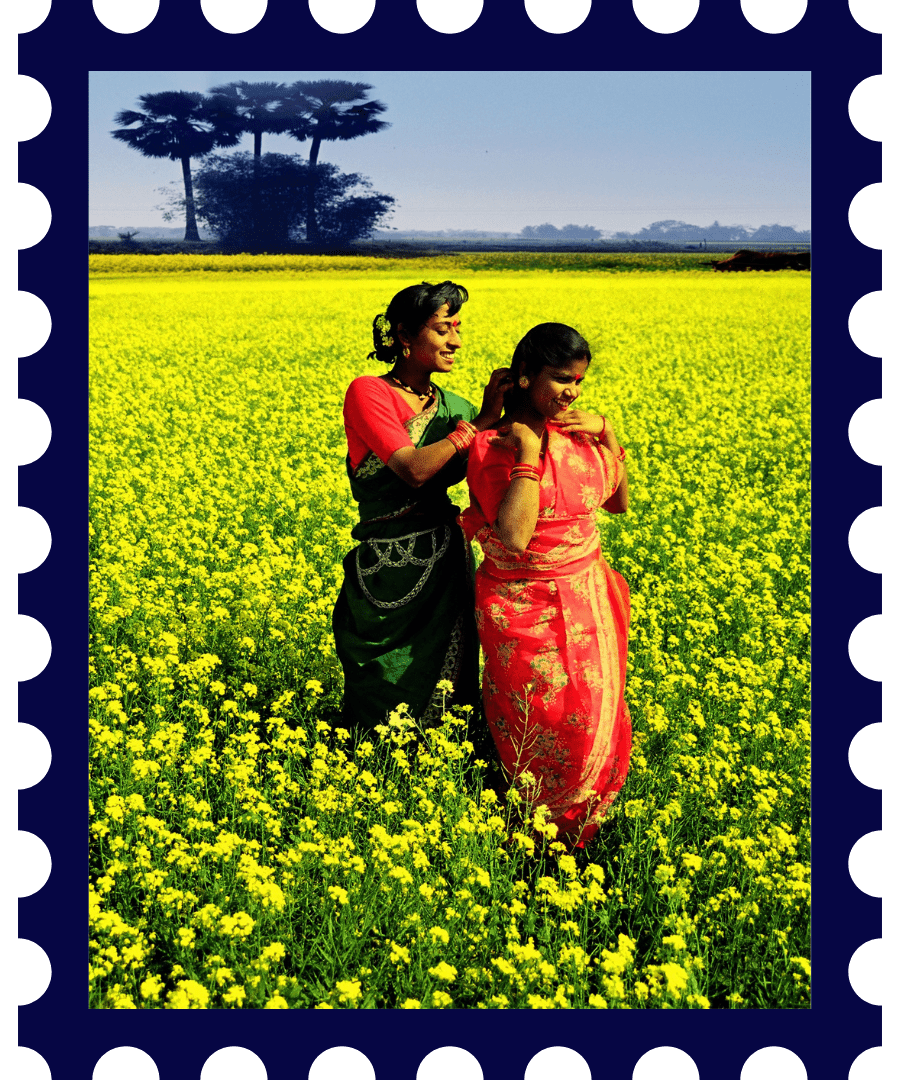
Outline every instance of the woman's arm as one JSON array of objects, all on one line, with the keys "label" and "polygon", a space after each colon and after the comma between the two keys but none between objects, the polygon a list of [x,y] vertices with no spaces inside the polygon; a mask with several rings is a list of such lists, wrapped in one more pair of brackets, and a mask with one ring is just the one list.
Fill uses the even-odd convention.
[{"label": "woman's arm", "polygon": [[628,501],[627,469],[623,461],[620,466],[622,471],[619,485],[611,497],[603,504],[601,508],[611,513],[623,513],[627,511]]},{"label": "woman's arm", "polygon": [[483,393],[483,398],[481,410],[472,422],[478,431],[484,431],[497,426],[503,411],[505,393],[513,384],[510,368],[500,368],[493,371]]},{"label": "woman's arm", "polygon": [[[520,555],[526,550],[536,527],[539,508],[539,483],[529,477],[517,477],[510,480],[509,487],[500,505],[494,530],[507,550]],[[511,447],[515,451],[516,464],[539,466],[540,454],[540,439],[525,425],[513,422],[508,434],[490,439],[491,444]]]},{"label": "woman's arm", "polygon": [[[420,487],[434,476],[458,454],[465,458],[468,452],[467,448],[457,452],[452,443],[445,439],[423,447],[403,447],[395,451],[387,461],[387,465],[405,482],[413,487]],[[495,426],[502,413],[504,394],[512,382],[508,367],[493,371],[484,391],[481,412],[470,422],[479,432]]]},{"label": "woman's arm", "polygon": [[605,446],[620,462],[620,480],[615,492],[602,504],[602,508],[611,513],[622,513],[627,510],[628,496],[627,469],[621,457],[621,449],[614,432],[613,427],[608,418],[573,409],[565,416],[555,422],[564,430],[573,432],[580,431],[598,437],[600,444]]},{"label": "woman's arm", "polygon": [[612,513],[623,513],[627,511],[628,499],[628,484],[627,467],[621,457],[621,449],[616,438],[612,425],[607,418],[604,431],[600,440],[601,444],[606,446],[619,461],[620,475],[620,480],[615,492],[602,505],[602,509]]},{"label": "woman's arm", "polygon": [[456,447],[446,438],[434,443],[421,447],[402,447],[394,452],[387,461],[387,465],[398,476],[411,487],[419,488],[434,476],[457,455]]}]

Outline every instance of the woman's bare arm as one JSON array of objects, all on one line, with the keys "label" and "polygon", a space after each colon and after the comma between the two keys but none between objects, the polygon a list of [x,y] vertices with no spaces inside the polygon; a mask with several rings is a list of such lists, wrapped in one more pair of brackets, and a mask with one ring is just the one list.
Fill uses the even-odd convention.
[{"label": "woman's bare arm", "polygon": [[[539,508],[539,482],[522,476],[512,479],[500,506],[494,530],[506,549],[519,555],[526,550],[536,527]],[[540,441],[529,428],[521,424],[513,424],[508,435],[495,437],[492,442],[499,445],[508,445],[516,450],[516,464],[525,464],[538,467],[540,459]]]},{"label": "woman's bare arm", "polygon": [[422,447],[402,447],[394,452],[388,460],[387,465],[405,482],[410,486],[416,488],[420,487],[439,472],[457,453],[453,444],[446,438]]},{"label": "woman's bare arm", "polygon": [[[446,438],[423,447],[403,447],[394,452],[386,463],[404,482],[413,487],[420,487],[439,472],[457,453],[455,447]],[[502,411],[503,395],[511,381],[508,367],[494,370],[484,391],[481,411],[472,421],[473,426],[480,431],[489,429],[498,421]],[[466,456],[468,451],[464,450],[462,454]]]}]

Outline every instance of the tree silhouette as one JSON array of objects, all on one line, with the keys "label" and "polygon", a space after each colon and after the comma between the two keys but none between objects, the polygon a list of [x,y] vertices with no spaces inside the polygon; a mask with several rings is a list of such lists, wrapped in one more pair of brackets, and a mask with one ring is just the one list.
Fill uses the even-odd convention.
[{"label": "tree silhouette", "polygon": [[347,141],[386,129],[390,124],[377,118],[388,108],[382,102],[366,100],[372,85],[338,80],[296,81],[289,89],[286,104],[294,109],[296,118],[287,127],[287,132],[300,141],[311,140],[309,160],[311,171],[307,197],[307,215],[306,230],[307,240],[314,243],[320,239],[316,211],[317,164],[322,141]]},{"label": "tree silhouette", "polygon": [[241,131],[237,117],[220,103],[211,102],[201,92],[166,91],[141,95],[137,100],[144,111],[122,110],[113,119],[120,129],[111,132],[112,136],[151,158],[165,158],[181,162],[185,193],[185,241],[200,241],[196,221],[190,159],[202,157],[218,147],[234,146],[239,142]]},{"label": "tree silhouette", "polygon": [[269,81],[253,83],[242,80],[213,87],[210,91],[210,101],[229,111],[237,118],[241,130],[253,135],[253,151],[254,177],[250,210],[254,231],[260,224],[260,181],[257,174],[262,152],[262,137],[264,133],[277,134],[286,132],[292,120],[296,124],[298,119],[296,107],[287,104],[289,93],[286,84]]},{"label": "tree silhouette", "polygon": [[[311,170],[310,164],[298,155],[267,153],[256,159],[250,153],[240,151],[232,154],[213,154],[204,159],[195,176],[197,217],[211,228],[223,246],[243,251],[283,251],[305,235],[306,196]],[[322,163],[316,167],[318,183],[318,219],[321,241],[331,244],[351,242],[366,236],[389,215],[395,203],[392,196],[373,191],[367,178],[358,174],[344,174],[334,165]],[[181,209],[184,200],[170,196],[169,205]],[[248,213],[252,199],[256,204],[256,218]]]},{"label": "tree silhouette", "polygon": [[275,82],[263,82],[251,83],[243,80],[213,87],[209,92],[212,101],[221,103],[232,110],[240,119],[243,126],[242,130],[253,135],[254,144],[253,151],[255,158],[261,157],[262,137],[264,133],[277,134],[286,132],[292,123],[297,124],[296,110],[286,104],[290,93],[286,84]]}]

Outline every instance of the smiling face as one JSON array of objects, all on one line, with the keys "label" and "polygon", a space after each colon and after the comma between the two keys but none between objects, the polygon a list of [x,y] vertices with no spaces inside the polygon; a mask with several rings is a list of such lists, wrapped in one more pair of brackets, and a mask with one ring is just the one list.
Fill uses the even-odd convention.
[{"label": "smiling face", "polygon": [[450,305],[445,303],[431,316],[414,337],[408,337],[401,326],[398,334],[410,351],[410,359],[427,372],[449,372],[452,367],[455,353],[462,345],[460,333],[461,326],[458,314],[450,316]]},{"label": "smiling face", "polygon": [[578,359],[561,366],[545,365],[536,375],[531,376],[528,391],[529,406],[544,419],[552,420],[563,415],[575,402],[581,394],[583,381],[585,377],[590,363],[589,359]]}]

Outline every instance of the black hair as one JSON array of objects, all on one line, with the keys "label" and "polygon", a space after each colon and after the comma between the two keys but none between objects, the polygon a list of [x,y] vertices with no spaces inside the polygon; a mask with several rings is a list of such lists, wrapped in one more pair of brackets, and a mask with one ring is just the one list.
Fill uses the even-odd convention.
[{"label": "black hair", "polygon": [[588,342],[575,330],[566,324],[548,322],[537,325],[527,332],[515,348],[511,363],[513,386],[505,393],[505,408],[508,413],[523,402],[527,392],[518,385],[521,376],[534,377],[546,366],[565,367],[575,361],[593,359]]},{"label": "black hair", "polygon": [[405,288],[395,295],[388,306],[387,311],[378,315],[373,321],[373,336],[374,350],[366,357],[393,365],[402,354],[403,344],[398,335],[398,327],[402,324],[407,337],[415,337],[428,320],[446,303],[449,307],[449,314],[454,316],[468,299],[468,292],[464,287],[447,280],[435,285],[425,282]]}]

